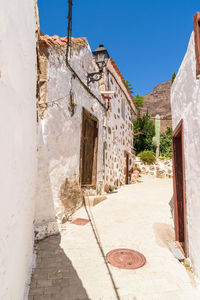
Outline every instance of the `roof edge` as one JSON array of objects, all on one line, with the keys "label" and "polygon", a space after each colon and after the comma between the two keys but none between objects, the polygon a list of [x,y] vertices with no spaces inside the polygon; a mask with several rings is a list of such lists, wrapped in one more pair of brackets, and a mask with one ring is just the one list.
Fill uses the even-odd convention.
[{"label": "roof edge", "polygon": [[136,109],[136,104],[134,98],[131,93],[124,79],[122,74],[121,73],[114,60],[110,57],[109,60],[111,63],[113,67],[121,79],[123,84],[124,84],[125,87],[133,103],[133,104],[135,107]]},{"label": "roof edge", "polygon": [[[44,34],[46,35],[42,35],[41,33],[39,42],[46,44],[46,46],[51,48],[55,46],[59,46],[64,47],[68,44],[67,43],[68,38],[66,37],[60,37],[57,35],[51,36]],[[71,37],[71,43],[72,47],[77,47],[75,46],[82,47],[88,47],[88,41],[86,37],[76,38]]]}]

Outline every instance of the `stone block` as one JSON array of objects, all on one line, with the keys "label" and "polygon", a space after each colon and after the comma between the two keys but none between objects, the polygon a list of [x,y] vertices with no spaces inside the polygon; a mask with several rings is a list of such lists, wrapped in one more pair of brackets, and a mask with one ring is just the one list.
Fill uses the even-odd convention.
[{"label": "stone block", "polygon": [[156,176],[158,178],[165,178],[165,171],[164,170],[160,170],[158,171],[157,169]]}]

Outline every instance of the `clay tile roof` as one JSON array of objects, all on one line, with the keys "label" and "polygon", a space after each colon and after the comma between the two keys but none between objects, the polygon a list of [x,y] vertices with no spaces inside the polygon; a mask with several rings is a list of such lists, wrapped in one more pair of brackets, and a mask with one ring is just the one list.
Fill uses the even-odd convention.
[{"label": "clay tile roof", "polygon": [[[48,35],[40,35],[40,42],[46,44],[46,46],[50,47],[54,47],[55,45],[60,46],[66,46],[67,41],[67,37],[60,37],[57,35],[52,36],[52,37]],[[86,38],[71,38],[71,42],[72,48],[80,47],[84,47],[88,46],[88,42]]]},{"label": "clay tile roof", "polygon": [[130,97],[135,107],[136,107],[135,101],[134,98],[130,92],[127,85],[126,84],[124,79],[120,71],[115,62],[112,58],[109,58],[109,60],[111,63],[113,67],[117,73],[120,77]]}]

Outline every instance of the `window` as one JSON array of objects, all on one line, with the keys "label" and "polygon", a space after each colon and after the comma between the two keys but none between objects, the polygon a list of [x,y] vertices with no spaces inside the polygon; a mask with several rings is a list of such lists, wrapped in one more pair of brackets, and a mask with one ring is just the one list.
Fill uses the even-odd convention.
[{"label": "window", "polygon": [[121,115],[124,120],[125,120],[125,99],[122,98],[121,101]]}]

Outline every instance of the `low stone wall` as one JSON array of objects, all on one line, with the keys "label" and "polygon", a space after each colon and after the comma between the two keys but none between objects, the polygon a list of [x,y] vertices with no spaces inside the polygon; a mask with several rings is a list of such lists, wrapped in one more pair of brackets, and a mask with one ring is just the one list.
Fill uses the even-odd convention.
[{"label": "low stone wall", "polygon": [[151,164],[142,162],[139,157],[136,157],[135,160],[135,167],[137,167],[141,169],[141,173],[144,174],[146,174],[154,176],[158,178],[171,178],[173,177],[172,168],[172,160],[166,159],[160,160],[162,159],[157,159],[155,163]]}]

